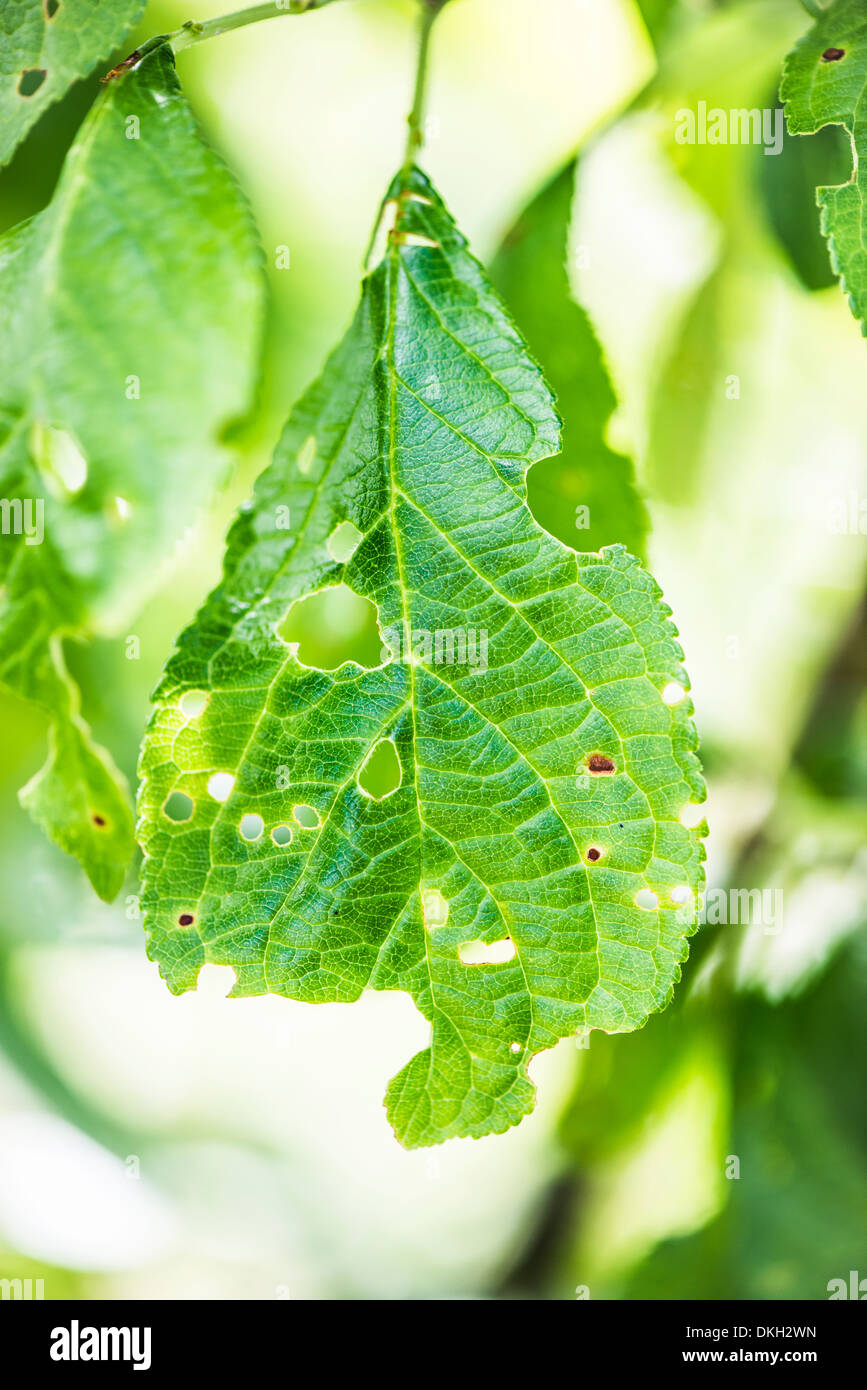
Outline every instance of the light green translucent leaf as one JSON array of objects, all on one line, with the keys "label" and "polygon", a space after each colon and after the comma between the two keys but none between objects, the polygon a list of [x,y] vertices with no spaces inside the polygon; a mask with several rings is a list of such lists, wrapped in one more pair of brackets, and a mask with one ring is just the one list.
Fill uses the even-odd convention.
[{"label": "light green translucent leaf", "polygon": [[146,0],[57,0],[0,0],[0,164],[5,163],[46,108],[59,99],[74,82],[87,75],[98,63],[107,59],[144,10]]},{"label": "light green translucent leaf", "polygon": [[635,554],[643,555],[648,518],[636,488],[631,460],[606,446],[605,433],[616,400],[589,317],[572,298],[566,262],[575,172],[573,161],[538,194],[509,233],[491,267],[491,276],[554,391],[563,426],[563,452],[556,458],[535,465],[528,478],[529,502],[539,521],[562,542],[580,549],[595,549],[619,541]]},{"label": "light green translucent leaf", "polygon": [[104,90],[66,160],[54,199],[47,209],[0,240],[0,494],[4,506],[0,560],[0,678],[11,691],[40,704],[54,721],[51,767],[29,789],[24,802],[47,831],[80,859],[99,892],[112,896],[134,849],[128,795],[110,759],[90,743],[63,665],[61,638],[73,634],[117,634],[152,585],[168,548],[192,521],[224,468],[227,454],[216,442],[223,428],[249,407],[258,353],[262,304],[261,259],[248,210],[226,170],[202,142],[176,79],[170,51],[162,46]]},{"label": "light green translucent leaf", "polygon": [[821,229],[827,238],[831,262],[863,332],[867,334],[867,237],[864,208],[867,186],[864,169],[867,158],[867,119],[863,104],[867,89],[867,13],[862,0],[838,0],[797,44],[786,60],[781,88],[789,131],[793,134],[810,134],[829,124],[842,124],[851,137],[854,167],[850,181],[837,187],[819,187],[816,198],[821,211]]},{"label": "light green translucent leaf", "polygon": [[[432,1026],[431,1047],[414,1057],[387,1089],[387,1111],[398,1137],[409,1147],[503,1131],[532,1109],[531,1056],[584,1026],[630,1031],[667,1003],[684,957],[702,871],[700,835],[680,822],[684,807],[703,798],[688,697],[680,649],[658,587],[622,546],[579,556],[540,529],[526,503],[527,468],[558,449],[559,428],[548,387],[430,183],[414,170],[394,185],[386,207],[396,218],[383,259],[366,281],[355,321],[319,379],[297,406],[252,501],[230,532],[224,578],[181,639],[160,686],[141,761],[140,838],[146,854],[143,905],[150,949],[173,992],[192,988],[205,961],[235,968],[235,996],[271,992],[307,1001],[354,1000],[367,988],[408,991]],[[293,602],[340,582],[376,607],[384,644],[378,665],[311,669],[280,635]],[[367,759],[382,740],[391,740],[400,762],[400,786],[377,800],[357,784]],[[333,558],[332,533],[348,520],[362,536],[350,559]],[[174,810],[178,793],[187,798],[185,820]]]}]

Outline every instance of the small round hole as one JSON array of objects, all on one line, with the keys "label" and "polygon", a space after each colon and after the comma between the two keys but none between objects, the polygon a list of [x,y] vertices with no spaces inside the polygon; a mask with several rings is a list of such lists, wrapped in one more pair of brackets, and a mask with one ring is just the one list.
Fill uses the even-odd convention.
[{"label": "small round hole", "polygon": [[328,540],[327,547],[330,556],[336,563],[345,563],[351,558],[362,539],[362,533],[352,522],[347,520],[339,524],[334,530]]},{"label": "small round hole", "polygon": [[190,719],[195,718],[203,712],[209,702],[209,696],[207,692],[200,690],[190,690],[183,693],[180,702],[180,709],[185,718]]},{"label": "small round hole", "polygon": [[291,843],[292,839],[292,829],[286,824],[275,826],[271,833],[271,838],[274,844],[281,847],[285,846]]},{"label": "small round hole", "polygon": [[242,817],[239,828],[240,833],[243,839],[249,842],[259,839],[262,834],[264,827],[264,822],[262,817],[257,813],[247,813]]},{"label": "small round hole", "polygon": [[657,894],[650,889],[644,888],[637,892],[634,899],[636,906],[644,910],[652,911],[658,908],[659,902]]},{"label": "small round hole", "polygon": [[522,1050],[522,1043],[515,1041],[510,1044],[510,1051],[514,1054],[519,1054]]},{"label": "small round hole", "polygon": [[685,697],[686,691],[683,686],[676,682],[670,682],[662,689],[662,700],[668,706],[674,706],[681,702]]},{"label": "small round hole", "polygon": [[207,784],[207,789],[210,795],[217,801],[223,803],[228,800],[234,787],[235,779],[233,775],[225,772],[219,772],[212,775]]},{"label": "small round hole", "polygon": [[163,806],[163,812],[169,820],[178,823],[189,821],[194,813],[194,804],[191,798],[183,792],[173,791],[169,796]]},{"label": "small round hole", "polygon": [[678,885],[671,890],[671,899],[675,904],[684,905],[692,900],[692,890],[686,885]]},{"label": "small round hole", "polygon": [[23,97],[29,97],[35,94],[46,80],[47,70],[39,68],[23,70],[18,83],[18,93]]},{"label": "small round hole", "polygon": [[303,828],[317,829],[320,824],[319,816],[314,808],[305,804],[301,804],[293,807],[293,816],[297,823]]}]

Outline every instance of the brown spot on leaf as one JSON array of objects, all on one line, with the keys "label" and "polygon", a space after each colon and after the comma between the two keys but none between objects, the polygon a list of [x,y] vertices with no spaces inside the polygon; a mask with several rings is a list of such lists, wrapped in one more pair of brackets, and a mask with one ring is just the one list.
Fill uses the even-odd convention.
[{"label": "brown spot on leaf", "polygon": [[597,775],[604,774],[612,774],[615,770],[615,764],[610,758],[599,752],[593,752],[587,760],[587,767],[590,772]]},{"label": "brown spot on leaf", "polygon": [[95,813],[92,816],[92,821],[96,826],[101,828],[106,825],[106,821],[104,817],[99,814]]},{"label": "brown spot on leaf", "polygon": [[838,61],[845,56],[845,50],[833,47],[826,49],[822,54],[820,59],[824,62],[833,62]]},{"label": "brown spot on leaf", "polygon": [[602,858],[602,850],[592,845],[587,851],[587,859],[592,862],[596,862]]},{"label": "brown spot on leaf", "polygon": [[178,921],[181,926],[188,926],[193,924],[194,918],[192,914],[188,913],[183,913],[179,915]]}]

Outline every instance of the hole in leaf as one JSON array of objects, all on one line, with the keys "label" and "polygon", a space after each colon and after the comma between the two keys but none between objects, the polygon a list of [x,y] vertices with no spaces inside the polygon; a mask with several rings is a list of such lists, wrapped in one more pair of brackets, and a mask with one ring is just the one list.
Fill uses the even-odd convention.
[{"label": "hole in leaf", "polygon": [[595,846],[591,846],[586,852],[586,856],[588,860],[595,863],[601,859],[603,852],[601,849]]},{"label": "hole in leaf", "polygon": [[298,643],[297,658],[302,665],[316,669],[334,670],[351,660],[368,669],[380,665],[382,660],[382,641],[377,622],[377,608],[371,601],[357,594],[345,584],[332,586],[293,603],[284,620],[277,628],[278,635],[287,643]]},{"label": "hole in leaf", "polygon": [[590,755],[586,761],[586,765],[589,772],[596,775],[609,775],[615,772],[615,764],[611,758],[600,752],[595,752]]},{"label": "hole in leaf", "polygon": [[668,706],[673,706],[679,703],[684,699],[686,692],[683,686],[676,682],[669,682],[662,690],[662,698],[664,703]]},{"label": "hole in leaf", "polygon": [[705,818],[705,809],[704,804],[688,803],[682,810],[679,817],[680,823],[686,828],[690,829],[697,828]]},{"label": "hole in leaf", "polygon": [[679,885],[671,890],[671,899],[675,904],[682,905],[692,901],[692,890],[686,885]]},{"label": "hole in leaf", "polygon": [[35,94],[43,84],[47,75],[47,70],[39,68],[23,70],[18,83],[18,93],[23,97],[29,97]]},{"label": "hole in leaf", "polygon": [[381,800],[397,790],[401,784],[401,765],[395,746],[391,740],[383,739],[376,744],[365,760],[358,774],[357,781],[359,789],[375,800]]},{"label": "hole in leaf", "polygon": [[423,890],[422,897],[423,914],[425,926],[430,929],[445,926],[448,920],[449,906],[447,901],[439,890]]},{"label": "hole in leaf", "polygon": [[831,62],[838,61],[845,56],[845,50],[833,47],[826,49],[822,54],[820,59],[824,62]]},{"label": "hole in leaf", "polygon": [[636,894],[634,899],[636,906],[644,910],[652,911],[658,909],[658,897],[656,893],[649,889],[643,888]]},{"label": "hole in leaf", "polygon": [[327,548],[332,559],[339,563],[344,563],[349,560],[357,548],[362,538],[362,532],[350,521],[344,521],[339,524],[332,533],[327,542]]},{"label": "hole in leaf", "polygon": [[185,718],[190,719],[194,718],[203,712],[209,702],[209,696],[207,692],[199,690],[190,690],[183,693],[180,702],[180,709]]},{"label": "hole in leaf", "polygon": [[301,447],[297,456],[297,464],[299,471],[302,475],[306,475],[309,471],[315,459],[317,446],[315,436],[311,435],[304,442]]},{"label": "hole in leaf", "polygon": [[188,926],[193,924],[194,920],[193,914],[187,913],[183,913],[179,915],[178,921],[181,926]]},{"label": "hole in leaf", "polygon": [[60,0],[43,0],[43,7],[46,19],[50,21],[54,18],[60,6]]},{"label": "hole in leaf", "polygon": [[191,819],[194,809],[194,804],[191,798],[183,792],[173,791],[169,796],[163,806],[163,811],[167,818],[177,823],[185,822]]},{"label": "hole in leaf", "polygon": [[207,784],[207,789],[210,795],[217,801],[223,803],[228,800],[234,787],[235,779],[233,775],[225,772],[219,772],[212,775]]},{"label": "hole in leaf", "polygon": [[300,804],[293,807],[293,815],[296,821],[301,827],[310,829],[319,828],[320,824],[320,819],[315,809],[307,804]]},{"label": "hole in leaf", "polygon": [[522,1043],[515,1041],[510,1044],[510,1051],[515,1054],[521,1053],[522,1049]]},{"label": "hole in leaf", "polygon": [[271,833],[271,838],[274,844],[280,847],[290,844],[292,840],[292,828],[285,824],[274,827]]},{"label": "hole in leaf", "polygon": [[239,829],[242,838],[249,842],[257,840],[262,834],[264,827],[264,822],[262,817],[257,813],[247,813],[242,818],[240,822]]},{"label": "hole in leaf", "polygon": [[513,959],[517,953],[513,942],[509,937],[498,942],[488,943],[479,940],[462,944],[459,948],[459,955],[462,962],[469,965],[501,963]]},{"label": "hole in leaf", "polygon": [[97,813],[92,814],[92,821],[97,827],[101,828],[106,826],[106,821],[104,817]]}]

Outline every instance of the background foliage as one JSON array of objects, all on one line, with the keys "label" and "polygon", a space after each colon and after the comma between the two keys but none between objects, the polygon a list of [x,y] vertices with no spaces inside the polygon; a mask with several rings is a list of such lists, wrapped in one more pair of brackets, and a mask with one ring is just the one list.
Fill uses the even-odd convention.
[{"label": "background foliage", "polygon": [[[777,159],[752,146],[677,146],[674,114],[683,106],[773,106],[784,57],[810,21],[794,0],[634,5],[630,0],[456,0],[438,23],[425,165],[506,294],[536,353],[546,355],[528,319],[560,285],[559,263],[532,222],[535,195],[568,202],[568,167],[580,149],[567,268],[608,364],[619,405],[588,359],[594,390],[568,407],[609,422],[604,462],[615,487],[633,457],[644,505],[624,518],[675,610],[690,671],[710,789],[710,887],[784,893],[781,927],[708,925],[697,936],[676,1004],[636,1035],[566,1043],[540,1060],[538,1110],[510,1135],[409,1154],[395,1144],[381,1106],[382,1081],[426,1043],[427,1026],[401,994],[365,995],[358,1005],[309,1007],[276,998],[225,1001],[222,971],[206,969],[198,993],[172,1000],[144,955],[134,870],[113,905],[98,904],[81,871],[22,814],[16,791],[44,762],[47,716],[11,695],[1,697],[3,909],[0,923],[0,1275],[44,1275],[47,1296],[290,1297],[452,1295],[572,1297],[580,1284],[595,1297],[825,1297],[828,1281],[863,1267],[867,1158],[859,1069],[867,1015],[864,535],[831,523],[865,495],[864,345],[818,242],[814,186],[848,177],[848,147],[835,128],[787,141]],[[411,5],[374,0],[249,30],[178,56],[179,75],[200,123],[249,196],[264,249],[270,293],[262,386],[234,445],[225,487],[205,481],[206,510],[175,501],[160,517],[180,540],[169,566],[144,576],[145,606],[64,651],[96,737],[131,781],[150,693],[174,640],[218,577],[227,522],[265,464],[289,406],[349,321],[371,214],[400,154],[412,56]],[[94,75],[45,112],[0,178],[2,226],[41,212],[99,83]],[[581,310],[557,297],[549,372],[560,393],[579,351],[595,351]],[[538,479],[537,514],[563,538],[583,488],[579,460]],[[141,40],[215,6],[153,3],[107,67]],[[313,634],[320,654],[352,637],[353,613],[335,607]]]}]

